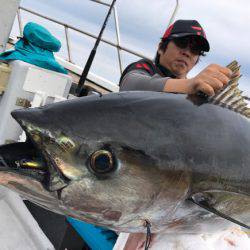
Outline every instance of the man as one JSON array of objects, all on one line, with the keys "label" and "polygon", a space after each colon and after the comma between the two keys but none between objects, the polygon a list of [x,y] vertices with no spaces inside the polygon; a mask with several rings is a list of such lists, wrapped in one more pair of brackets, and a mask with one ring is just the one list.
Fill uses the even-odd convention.
[{"label": "man", "polygon": [[167,29],[159,45],[156,57],[155,62],[143,59],[128,66],[122,74],[120,82],[120,91],[134,90],[157,91],[193,94],[202,92],[210,96],[215,94],[219,90],[226,84],[227,84],[232,75],[231,70],[215,64],[211,64],[194,77],[187,80],[187,73],[198,63],[200,56],[204,56],[204,52],[208,52],[210,48],[204,31],[200,24],[194,20],[178,20]]},{"label": "man", "polygon": [[[144,59],[129,65],[122,74],[120,81],[120,91],[142,90],[143,91],[154,91],[191,94],[202,93],[209,96],[213,95],[221,89],[227,84],[232,76],[232,72],[230,69],[214,64],[209,65],[193,78],[187,79],[188,72],[199,62],[200,56],[204,56],[205,52],[209,52],[210,47],[203,29],[197,21],[193,20],[178,20],[166,30],[158,48],[155,60],[154,62]],[[145,248],[146,234],[129,234],[121,233],[113,250],[142,250]],[[168,235],[161,234],[159,235],[153,235],[151,243],[152,249],[171,249],[172,245],[176,245],[175,238],[170,242]],[[200,246],[200,249],[206,249],[207,245],[200,235],[194,236],[193,242]],[[186,247],[181,247],[182,243],[186,245],[187,241],[179,237],[180,241],[180,249],[186,249]],[[220,243],[227,245],[224,241]],[[192,249],[197,249],[197,247]]]}]

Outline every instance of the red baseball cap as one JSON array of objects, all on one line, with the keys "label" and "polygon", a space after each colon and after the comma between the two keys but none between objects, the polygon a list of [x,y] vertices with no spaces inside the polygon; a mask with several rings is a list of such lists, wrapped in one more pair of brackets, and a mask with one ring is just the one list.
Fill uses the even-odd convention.
[{"label": "red baseball cap", "polygon": [[172,39],[181,37],[192,36],[197,36],[201,41],[202,50],[208,52],[210,49],[209,43],[207,39],[206,40],[206,35],[203,29],[197,20],[178,20],[168,27],[168,28],[165,32],[162,38],[164,40],[163,41],[167,39]]}]

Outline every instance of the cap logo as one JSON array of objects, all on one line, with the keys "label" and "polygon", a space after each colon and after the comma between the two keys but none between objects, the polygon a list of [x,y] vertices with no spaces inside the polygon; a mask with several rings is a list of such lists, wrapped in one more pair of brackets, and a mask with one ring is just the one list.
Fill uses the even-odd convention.
[{"label": "cap logo", "polygon": [[201,31],[203,29],[200,27],[196,26],[192,26],[191,25],[192,29]]},{"label": "cap logo", "polygon": [[197,30],[197,33],[195,34],[203,36],[206,38],[206,35],[202,28],[197,26],[191,26],[192,29]]}]

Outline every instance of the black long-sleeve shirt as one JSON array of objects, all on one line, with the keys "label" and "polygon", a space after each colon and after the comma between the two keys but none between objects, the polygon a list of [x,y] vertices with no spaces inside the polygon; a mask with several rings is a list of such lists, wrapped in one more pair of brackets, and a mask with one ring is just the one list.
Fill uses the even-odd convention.
[{"label": "black long-sleeve shirt", "polygon": [[170,78],[168,77],[163,77],[158,74],[157,73],[152,76],[148,73],[142,70],[132,70],[126,74],[120,84],[120,91],[134,91],[138,90],[145,91],[155,91],[159,92],[163,91],[165,85],[167,80]]},{"label": "black long-sleeve shirt", "polygon": [[170,78],[175,78],[171,72],[161,66],[156,66],[154,62],[147,60],[144,59],[129,65],[125,70],[121,78],[120,83],[120,91],[155,91],[159,92],[163,91],[165,85],[167,80]]}]

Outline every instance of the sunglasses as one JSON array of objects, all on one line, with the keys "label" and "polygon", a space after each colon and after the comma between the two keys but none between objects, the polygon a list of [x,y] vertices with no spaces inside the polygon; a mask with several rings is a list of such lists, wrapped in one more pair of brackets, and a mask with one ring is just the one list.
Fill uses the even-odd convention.
[{"label": "sunglasses", "polygon": [[195,55],[203,55],[204,53],[204,51],[202,49],[202,41],[193,37],[183,37],[179,38],[175,38],[172,40],[176,46],[182,49],[184,49],[189,48],[192,54],[193,53]]}]

